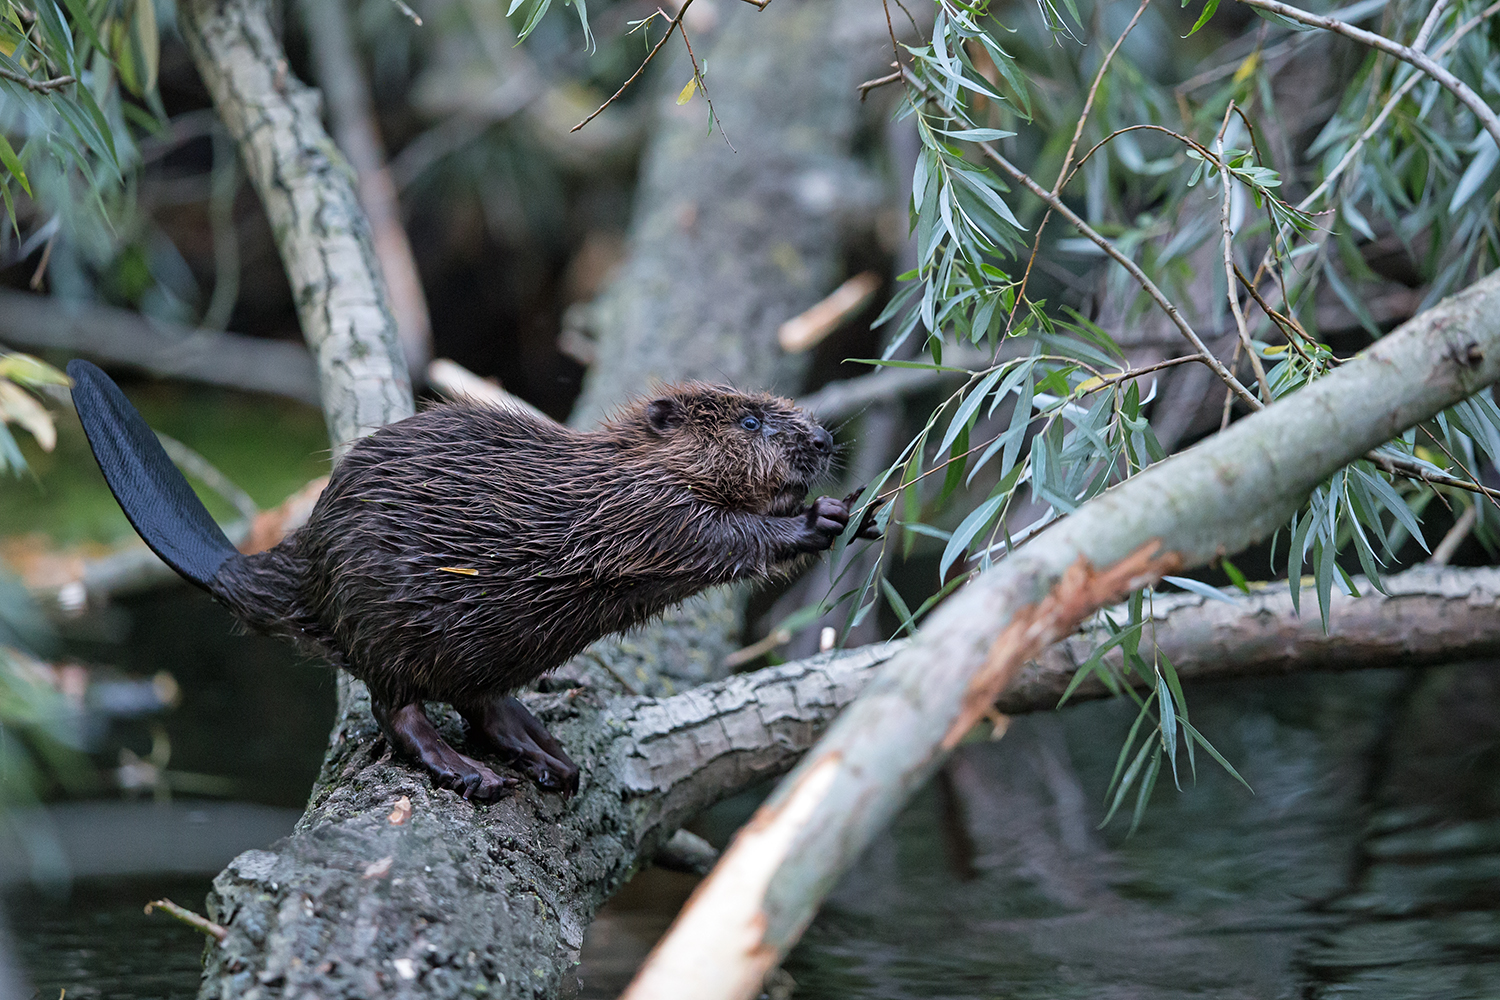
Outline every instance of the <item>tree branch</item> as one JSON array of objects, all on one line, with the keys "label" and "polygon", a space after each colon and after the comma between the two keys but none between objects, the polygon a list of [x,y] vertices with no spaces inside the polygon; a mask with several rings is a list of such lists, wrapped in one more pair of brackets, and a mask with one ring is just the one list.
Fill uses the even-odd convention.
[{"label": "tree branch", "polygon": [[1314,486],[1340,467],[1500,378],[1500,274],[1494,274],[1411,321],[1341,368],[1189,450],[1153,466],[1087,504],[939,606],[911,645],[897,655],[748,823],[627,991],[626,1000],[752,997],[766,972],[793,945],[838,877],[1005,688],[1024,661],[1067,633],[1075,621],[1112,596],[1176,564],[1190,567],[1236,551],[1280,527]]},{"label": "tree branch", "polygon": [[51,349],[145,371],[156,377],[183,379],[231,388],[279,395],[315,406],[319,405],[317,374],[313,360],[304,345],[181,326],[151,319],[134,312],[102,306],[60,302],[50,297],[0,289],[0,341],[25,350]]},{"label": "tree branch", "polygon": [[1466,84],[1423,52],[1333,17],[1315,14],[1276,0],[1238,0],[1244,4],[1261,9],[1298,22],[1337,33],[1400,59],[1418,68],[1451,92],[1461,102],[1473,112],[1498,145],[1500,145],[1500,117]]},{"label": "tree branch", "polygon": [[190,0],[179,6],[179,24],[217,111],[235,141],[276,236],[306,340],[316,360],[330,437],[336,458],[358,437],[414,411],[410,385],[367,223],[360,208],[348,167],[319,122],[318,95],[292,76],[267,17],[267,0]]},{"label": "tree branch", "polygon": [[408,371],[420,379],[432,354],[432,331],[426,300],[413,251],[402,221],[401,209],[377,126],[373,102],[363,73],[344,0],[305,0],[299,5],[315,60],[317,77],[327,103],[331,122],[338,145],[356,172],[358,200],[369,222],[374,248],[384,277]]},{"label": "tree branch", "polygon": [[9,80],[26,87],[34,92],[47,93],[76,82],[76,78],[69,75],[43,80],[37,80],[28,76],[0,67],[0,78]]}]

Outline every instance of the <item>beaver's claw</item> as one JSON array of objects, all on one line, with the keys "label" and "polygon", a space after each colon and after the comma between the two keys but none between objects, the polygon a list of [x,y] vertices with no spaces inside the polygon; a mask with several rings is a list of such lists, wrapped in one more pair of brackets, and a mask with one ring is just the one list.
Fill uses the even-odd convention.
[{"label": "beaver's claw", "polygon": [[[882,532],[876,523],[876,516],[883,505],[877,502],[872,502],[865,508],[855,537],[868,540],[879,540],[882,536]],[[850,493],[842,500],[846,508],[852,509],[866,487],[861,486]]]}]

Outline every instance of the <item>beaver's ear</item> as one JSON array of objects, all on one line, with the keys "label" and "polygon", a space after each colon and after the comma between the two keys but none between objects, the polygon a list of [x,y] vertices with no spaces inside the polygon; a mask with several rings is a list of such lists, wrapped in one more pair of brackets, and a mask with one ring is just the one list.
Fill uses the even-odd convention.
[{"label": "beaver's ear", "polygon": [[656,433],[664,435],[681,426],[684,420],[683,410],[678,401],[670,398],[659,398],[650,402],[646,408],[647,419],[650,426]]}]

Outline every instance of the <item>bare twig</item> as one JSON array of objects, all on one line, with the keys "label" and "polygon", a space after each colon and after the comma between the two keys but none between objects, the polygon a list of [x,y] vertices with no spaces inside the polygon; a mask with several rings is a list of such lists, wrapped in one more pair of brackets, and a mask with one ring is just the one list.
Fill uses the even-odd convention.
[{"label": "bare twig", "polygon": [[1427,561],[1428,565],[1442,567],[1448,564],[1459,547],[1472,530],[1477,521],[1478,504],[1471,504],[1463,512],[1433,551],[1432,555]]},{"label": "bare twig", "polygon": [[[1052,189],[1053,197],[1058,196],[1070,177],[1072,160],[1102,81],[1116,54],[1147,8],[1150,0],[1141,0],[1139,7],[1126,27],[1102,60],[1093,80],[1077,122],[1073,135]],[[1015,303],[1007,320],[1006,333],[1010,331],[1023,301],[1030,274],[1038,257],[1043,232],[1052,214],[1050,205],[1038,226],[1031,252],[1015,297]]]},{"label": "bare twig", "polygon": [[1487,496],[1493,501],[1500,502],[1500,492],[1473,481],[1459,478],[1443,473],[1431,471],[1414,461],[1386,455],[1376,452],[1371,452],[1364,457],[1390,473],[1437,486],[1445,486]]},{"label": "bare twig", "polygon": [[1498,145],[1500,145],[1500,117],[1465,83],[1424,53],[1378,34],[1364,30],[1336,18],[1315,14],[1276,0],[1238,0],[1243,3],[1295,21],[1337,33],[1400,59],[1418,68],[1451,92],[1455,97],[1473,112]]},{"label": "bare twig", "polygon": [[0,78],[10,80],[38,93],[48,93],[78,81],[70,75],[44,80],[36,80],[23,74],[0,67]]},{"label": "bare twig", "polygon": [[1311,343],[1313,339],[1295,318],[1283,314],[1272,308],[1236,262],[1234,266],[1235,275],[1246,290],[1261,308],[1267,317],[1271,319],[1282,332],[1290,347],[1310,363],[1313,359],[1299,341],[1304,339]]},{"label": "bare twig", "polygon": [[902,74],[898,70],[884,76],[866,81],[857,86],[861,101],[867,97],[869,91],[887,85],[898,82],[902,79]]},{"label": "bare twig", "polygon": [[1220,221],[1223,239],[1223,257],[1227,296],[1243,350],[1247,356],[1260,387],[1260,395],[1263,402],[1269,404],[1271,400],[1269,383],[1263,366],[1253,347],[1244,314],[1239,303],[1233,256],[1231,213],[1233,181],[1224,153],[1223,140],[1235,107],[1232,100],[1225,114],[1223,123],[1215,138],[1215,151],[1218,162],[1222,191]]},{"label": "bare twig", "polygon": [[[670,19],[666,30],[656,44],[651,48],[643,61],[619,89],[594,111],[572,128],[569,132],[577,132],[599,115],[623,95],[626,90],[638,79],[681,23],[694,0],[685,0],[675,16]],[[764,3],[757,3],[756,6],[763,8]]]},{"label": "bare twig", "polygon": [[470,399],[503,408],[519,411],[534,419],[551,423],[552,419],[534,406],[495,383],[479,376],[449,359],[437,358],[428,365],[426,375],[429,386],[450,399]]},{"label": "bare twig", "polygon": [[782,349],[789,353],[800,353],[810,349],[819,343],[865,305],[880,286],[880,278],[875,272],[865,271],[847,280],[826,297],[808,309],[781,324],[778,330],[778,340]]},{"label": "bare twig", "polygon": [[186,474],[199,480],[235,508],[242,518],[252,522],[261,510],[255,502],[242,488],[195,450],[168,435],[157,431],[157,436],[169,458]]},{"label": "bare twig", "polygon": [[787,629],[776,629],[760,640],[731,653],[724,657],[724,666],[735,671],[744,665],[752,662],[790,641],[794,635]]},{"label": "bare twig", "polygon": [[51,255],[58,233],[54,231],[44,245],[42,254],[37,267],[28,283],[28,287],[34,292],[40,292],[45,278]]},{"label": "bare twig", "polygon": [[157,907],[172,917],[221,943],[227,938],[228,932],[224,927],[165,898],[147,902],[143,911],[149,916]]},{"label": "bare twig", "polygon": [[1446,9],[1448,4],[1448,0],[1437,0],[1424,21],[1411,45],[1412,49],[1416,51],[1424,51],[1427,43]]}]

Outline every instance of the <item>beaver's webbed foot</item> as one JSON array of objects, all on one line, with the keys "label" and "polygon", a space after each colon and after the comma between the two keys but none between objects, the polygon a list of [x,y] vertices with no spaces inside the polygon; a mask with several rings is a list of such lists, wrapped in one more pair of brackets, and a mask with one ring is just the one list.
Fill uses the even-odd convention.
[{"label": "beaver's webbed foot", "polygon": [[483,743],[502,756],[506,762],[528,776],[542,789],[570,795],[577,791],[580,771],[561,745],[547,730],[543,724],[514,697],[500,696],[471,708],[456,705],[470,725],[470,738]]},{"label": "beaver's webbed foot", "polygon": [[372,697],[372,711],[384,734],[400,754],[419,763],[430,776],[434,786],[452,789],[467,799],[483,802],[492,802],[504,796],[518,782],[513,778],[500,776],[484,765],[456,751],[437,733],[420,702],[412,702],[393,708]]}]

